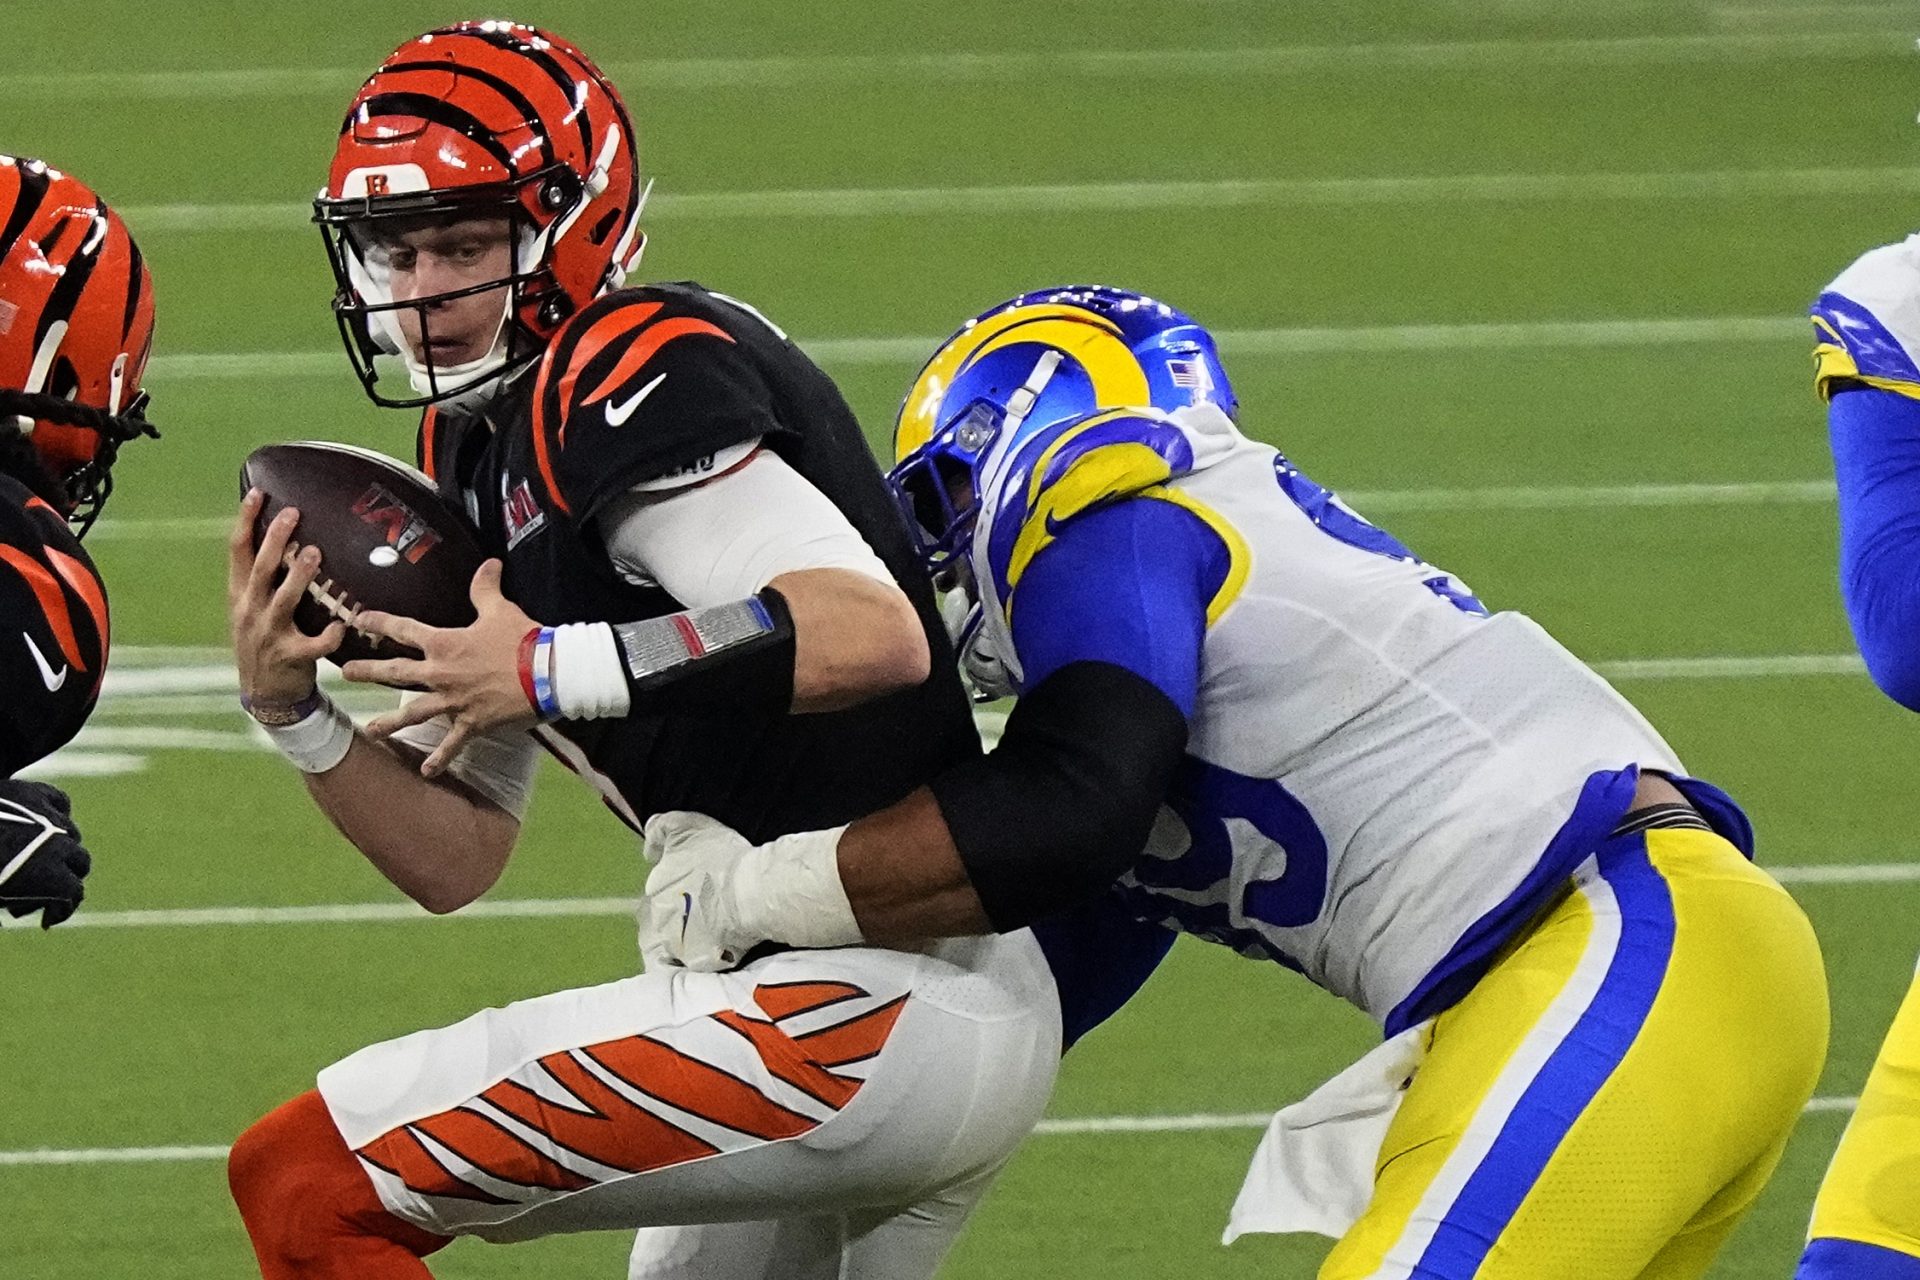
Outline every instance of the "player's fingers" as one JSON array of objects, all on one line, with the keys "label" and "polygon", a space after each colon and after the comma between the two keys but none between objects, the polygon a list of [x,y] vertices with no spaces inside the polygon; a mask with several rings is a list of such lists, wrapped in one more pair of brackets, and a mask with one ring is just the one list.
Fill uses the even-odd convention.
[{"label": "player's fingers", "polygon": [[503,568],[501,561],[496,558],[485,561],[476,572],[470,586],[470,599],[477,612],[483,612],[488,606],[502,599],[501,584]]},{"label": "player's fingers", "polygon": [[344,640],[347,625],[337,620],[330,623],[317,637],[305,637],[293,646],[294,655],[302,659],[315,660],[332,654]]},{"label": "player's fingers", "polygon": [[287,545],[299,518],[297,509],[289,507],[279,512],[269,524],[256,552],[249,572],[248,589],[255,600],[263,600],[268,597],[273,576],[282,566]]},{"label": "player's fingers", "polygon": [[269,620],[276,628],[290,624],[298,603],[318,574],[321,563],[321,556],[318,547],[307,545],[294,554],[286,575],[270,599],[267,611]]},{"label": "player's fingers", "polygon": [[437,777],[445,771],[469,736],[469,729],[463,722],[456,720],[447,734],[423,762],[421,768],[422,775],[429,778]]},{"label": "player's fingers", "polygon": [[425,652],[432,637],[438,630],[415,619],[375,610],[364,610],[355,615],[355,627],[362,632],[387,638]]},{"label": "player's fingers", "polygon": [[241,501],[235,523],[229,535],[229,593],[230,601],[237,597],[240,588],[247,580],[254,556],[253,540],[256,520],[264,497],[258,489],[250,489]]},{"label": "player's fingers", "polygon": [[409,659],[358,659],[347,663],[341,668],[343,677],[351,682],[381,684],[392,686],[425,686],[425,662]]},{"label": "player's fingers", "polygon": [[424,695],[410,700],[394,710],[373,718],[364,727],[365,734],[376,740],[383,739],[402,728],[423,723],[449,710],[453,704],[451,699],[441,695]]}]

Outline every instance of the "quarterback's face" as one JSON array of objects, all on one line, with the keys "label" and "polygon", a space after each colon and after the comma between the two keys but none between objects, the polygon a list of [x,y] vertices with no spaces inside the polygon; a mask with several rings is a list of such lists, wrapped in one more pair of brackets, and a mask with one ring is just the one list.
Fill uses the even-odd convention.
[{"label": "quarterback's face", "polygon": [[[423,306],[402,308],[395,314],[403,335],[418,361],[442,367],[456,366],[488,355],[500,331],[510,291],[506,280],[512,269],[511,226],[507,218],[472,218],[451,222],[382,230],[375,241],[375,251],[385,260],[394,302],[421,301]],[[475,289],[496,281],[497,287]],[[446,297],[472,288],[475,292]]]}]

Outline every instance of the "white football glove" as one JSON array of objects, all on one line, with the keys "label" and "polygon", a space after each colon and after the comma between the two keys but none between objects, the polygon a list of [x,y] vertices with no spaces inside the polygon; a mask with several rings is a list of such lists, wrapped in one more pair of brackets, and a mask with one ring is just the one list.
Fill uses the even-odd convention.
[{"label": "white football glove", "polygon": [[649,970],[672,964],[700,971],[721,971],[736,968],[755,947],[768,942],[808,948],[854,945],[863,939],[839,877],[836,846],[845,827],[787,835],[756,847],[732,829],[706,815],[674,811],[655,815],[645,826],[646,855],[656,863],[647,880],[639,915],[641,950]]},{"label": "white football glove", "polygon": [[1920,397],[1920,235],[1868,251],[1838,275],[1823,291],[1810,310],[1815,329],[1816,383],[1824,397],[1834,381],[1849,380]]}]

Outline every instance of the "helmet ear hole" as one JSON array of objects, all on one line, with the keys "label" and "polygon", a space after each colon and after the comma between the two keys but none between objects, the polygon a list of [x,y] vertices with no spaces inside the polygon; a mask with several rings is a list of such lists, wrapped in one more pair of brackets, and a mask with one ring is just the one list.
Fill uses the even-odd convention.
[{"label": "helmet ear hole", "polygon": [[624,213],[624,209],[615,209],[600,219],[592,228],[589,234],[589,242],[597,246],[604,243],[620,224]]},{"label": "helmet ear hole", "polygon": [[63,399],[74,399],[80,388],[80,377],[72,362],[65,354],[56,357],[51,371],[51,375],[45,388],[46,393]]}]

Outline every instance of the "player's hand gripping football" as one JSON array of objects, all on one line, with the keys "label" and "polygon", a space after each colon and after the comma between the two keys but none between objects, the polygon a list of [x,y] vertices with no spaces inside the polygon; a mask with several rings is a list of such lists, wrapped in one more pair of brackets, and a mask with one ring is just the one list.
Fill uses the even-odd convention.
[{"label": "player's hand gripping football", "polygon": [[341,669],[347,680],[421,689],[426,692],[364,726],[368,736],[381,740],[402,728],[444,715],[451,719],[450,731],[421,765],[422,774],[431,778],[443,772],[469,738],[505,726],[529,727],[539,722],[520,681],[518,661],[521,641],[535,622],[501,592],[502,562],[490,558],[479,567],[469,588],[476,620],[464,628],[436,628],[410,618],[369,610],[356,614],[355,627],[421,651],[422,659],[352,660]]},{"label": "player's hand gripping football", "polygon": [[[294,609],[320,569],[321,559],[317,546],[299,548],[288,566],[287,555],[300,516],[296,508],[284,509],[269,523],[256,551],[253,532],[265,497],[257,488],[245,496],[229,540],[229,622],[242,695],[252,707],[285,708],[300,702],[315,690],[317,660],[336,649],[346,632],[343,624],[335,622],[317,637],[304,634],[294,623]],[[288,571],[277,587],[273,581],[284,565]]]},{"label": "player's hand gripping football", "polygon": [[18,779],[0,780],[0,906],[16,919],[40,910],[42,928],[50,928],[74,915],[84,896],[83,881],[91,867],[91,859],[72,820],[68,795],[49,784]]}]

